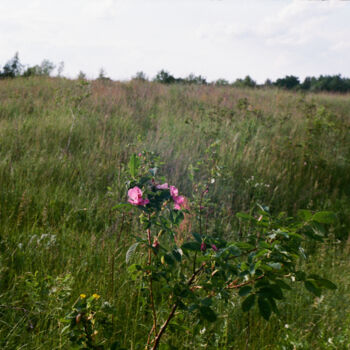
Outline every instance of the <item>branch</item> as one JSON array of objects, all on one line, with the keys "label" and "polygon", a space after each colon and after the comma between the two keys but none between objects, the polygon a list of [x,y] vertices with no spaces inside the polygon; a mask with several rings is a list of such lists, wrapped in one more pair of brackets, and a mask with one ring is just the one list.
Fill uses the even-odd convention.
[{"label": "branch", "polygon": [[[152,348],[152,350],[156,350],[158,347],[160,340],[161,337],[165,331],[169,323],[174,316],[178,305],[176,302],[172,307],[167,319],[166,320],[161,327],[159,332],[155,338],[154,340],[154,344]],[[200,274],[206,265],[206,263],[202,263],[201,267],[196,270],[188,281],[187,284],[189,286],[193,283],[194,279]]]},{"label": "branch", "polygon": [[235,281],[231,282],[230,284],[225,287],[225,289],[237,289],[242,287],[246,285],[252,284],[261,279],[266,276],[263,274],[255,279],[245,282],[238,284],[234,284],[237,282]]}]

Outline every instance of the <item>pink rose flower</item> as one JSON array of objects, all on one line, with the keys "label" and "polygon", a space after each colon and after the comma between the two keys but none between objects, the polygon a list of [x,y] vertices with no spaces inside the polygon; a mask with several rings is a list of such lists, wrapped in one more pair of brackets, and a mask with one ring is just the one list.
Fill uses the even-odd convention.
[{"label": "pink rose flower", "polygon": [[174,186],[170,186],[170,193],[173,198],[178,196],[178,189]]},{"label": "pink rose flower", "polygon": [[175,204],[174,207],[174,209],[179,210],[183,207],[184,207],[185,201],[185,197],[183,196],[178,196],[178,189],[174,186],[170,186],[170,193],[172,197]]},{"label": "pink rose flower", "polygon": [[176,196],[178,197],[173,197],[174,203],[175,201],[174,209],[179,210],[183,207],[185,200],[186,199],[182,196]]},{"label": "pink rose flower", "polygon": [[142,192],[140,188],[136,186],[128,190],[128,198],[129,196],[128,202],[134,205],[145,205],[149,203],[149,200],[147,199],[143,199],[142,196]]},{"label": "pink rose flower", "polygon": [[165,184],[158,185],[157,184],[156,189],[161,189],[162,190],[169,189],[168,183],[163,183]]}]

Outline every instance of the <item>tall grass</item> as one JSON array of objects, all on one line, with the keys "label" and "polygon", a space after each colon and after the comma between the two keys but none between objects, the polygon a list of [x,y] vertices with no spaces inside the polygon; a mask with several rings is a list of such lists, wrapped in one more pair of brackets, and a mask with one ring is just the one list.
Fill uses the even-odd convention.
[{"label": "tall grass", "polygon": [[[210,193],[213,205],[211,230],[227,235],[237,235],[238,227],[234,214],[238,211],[249,211],[257,201],[269,206],[274,213],[285,211],[293,216],[299,208],[334,210],[339,218],[339,224],[331,233],[330,243],[323,246],[309,263],[340,286],[337,292],[316,300],[301,289],[282,305],[283,314],[267,323],[252,312],[247,316],[242,315],[234,299],[229,307],[223,305],[222,318],[217,325],[203,329],[197,339],[192,337],[191,323],[183,319],[181,338],[176,330],[166,340],[173,348],[184,349],[346,349],[350,346],[349,333],[349,260],[346,246],[350,225],[350,101],[348,96],[323,94],[307,95],[271,90],[238,89],[229,87],[164,85],[139,82],[119,83],[70,81],[65,79],[31,78],[0,81],[0,297],[0,344],[2,349],[70,349],[67,339],[61,335],[62,325],[60,320],[80,293],[98,293],[115,304],[118,314],[114,326],[114,334],[122,337],[124,347],[132,349],[142,349],[151,320],[127,276],[124,260],[125,252],[138,228],[130,217],[121,218],[112,208],[117,202],[125,200],[125,165],[130,154],[144,149],[157,152],[165,164],[163,170],[167,177],[189,197],[193,196],[196,182],[205,178],[209,157],[214,157],[222,175],[215,180]],[[216,142],[210,153],[205,151]],[[196,168],[194,179],[189,174]]]}]

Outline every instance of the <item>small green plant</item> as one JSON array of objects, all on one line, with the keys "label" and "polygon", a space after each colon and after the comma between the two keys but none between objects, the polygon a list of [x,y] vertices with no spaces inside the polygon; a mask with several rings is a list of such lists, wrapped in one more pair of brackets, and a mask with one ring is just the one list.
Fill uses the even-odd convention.
[{"label": "small green plant", "polygon": [[95,293],[88,298],[85,294],[81,294],[73,306],[71,312],[61,321],[64,323],[69,323],[63,328],[62,333],[68,332],[71,341],[77,349],[105,349],[107,344],[112,349],[121,349],[118,343],[109,344],[108,340],[112,335],[112,326],[114,311],[113,307],[107,302],[102,300],[98,294]]}]

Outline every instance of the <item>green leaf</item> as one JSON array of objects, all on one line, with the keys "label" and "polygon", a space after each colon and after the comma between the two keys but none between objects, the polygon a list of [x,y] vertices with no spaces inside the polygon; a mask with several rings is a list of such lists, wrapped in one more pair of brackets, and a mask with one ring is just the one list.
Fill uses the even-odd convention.
[{"label": "green leaf", "polygon": [[198,242],[189,242],[185,243],[181,246],[182,250],[199,251],[200,251],[201,244]]},{"label": "green leaf", "polygon": [[201,244],[202,240],[201,235],[198,233],[192,233],[193,238],[194,237],[197,242]]},{"label": "green leaf", "polygon": [[310,280],[306,280],[304,283],[306,289],[313,294],[319,297],[321,296],[321,291],[318,287],[315,282]]},{"label": "green leaf", "polygon": [[201,316],[210,322],[212,322],[216,321],[217,317],[215,313],[210,307],[206,306],[201,306],[199,310],[200,310],[200,314],[203,315]]},{"label": "green leaf", "polygon": [[242,297],[246,296],[252,291],[252,287],[248,286],[245,286],[239,289],[239,295]]},{"label": "green leaf", "polygon": [[136,250],[136,249],[140,242],[137,242],[131,245],[126,253],[126,263],[127,265],[130,261]]},{"label": "green leaf", "polygon": [[337,286],[335,284],[328,280],[320,277],[320,276],[313,274],[312,274],[307,277],[310,279],[316,280],[315,281],[317,285],[318,286],[333,290],[336,290],[337,288]]},{"label": "green leaf", "polygon": [[281,280],[277,280],[276,278],[275,283],[279,285],[279,287],[283,289],[290,290],[292,289],[288,284]]},{"label": "green leaf", "polygon": [[174,219],[174,223],[175,225],[179,225],[182,221],[184,219],[184,215],[182,211],[176,211],[175,217]]},{"label": "green leaf", "polygon": [[227,249],[232,255],[237,257],[241,255],[241,250],[237,247],[234,245],[232,245],[227,248]]},{"label": "green leaf", "polygon": [[244,312],[248,312],[252,307],[254,305],[255,299],[255,294],[252,294],[248,296],[242,303],[242,309]]},{"label": "green leaf", "polygon": [[130,175],[134,178],[136,177],[138,169],[140,165],[140,160],[137,156],[136,154],[133,154],[130,159],[129,163],[128,164]]},{"label": "green leaf", "polygon": [[277,262],[276,263],[272,262],[270,262],[266,264],[274,269],[279,270],[283,267],[282,266],[281,263]]},{"label": "green leaf", "polygon": [[323,224],[335,224],[337,220],[336,214],[330,211],[321,211],[323,212],[319,212],[313,215],[312,220],[313,221]]},{"label": "green leaf", "polygon": [[114,210],[123,210],[121,209],[131,210],[133,207],[134,206],[129,203],[121,203],[116,205],[111,209]]},{"label": "green leaf", "polygon": [[236,217],[244,220],[254,220],[255,222],[255,218],[248,214],[240,212],[238,212],[237,214],[236,212]]},{"label": "green leaf", "polygon": [[164,254],[164,259],[167,264],[172,265],[175,263],[175,262],[171,255],[167,254],[165,256]]},{"label": "green leaf", "polygon": [[338,289],[337,288],[337,286],[333,283],[330,281],[326,279],[319,279],[318,281],[317,279],[317,284],[318,284],[327,289],[334,290]]},{"label": "green leaf", "polygon": [[254,249],[255,247],[252,245],[248,243],[244,242],[236,242],[235,245],[241,249],[250,250]]},{"label": "green leaf", "polygon": [[269,302],[266,298],[262,297],[259,297],[258,300],[258,305],[260,313],[264,319],[268,321],[271,315],[271,306]]},{"label": "green leaf", "polygon": [[312,211],[308,210],[300,209],[302,210],[298,210],[297,215],[301,220],[305,221],[309,221],[311,219],[312,215]]}]

